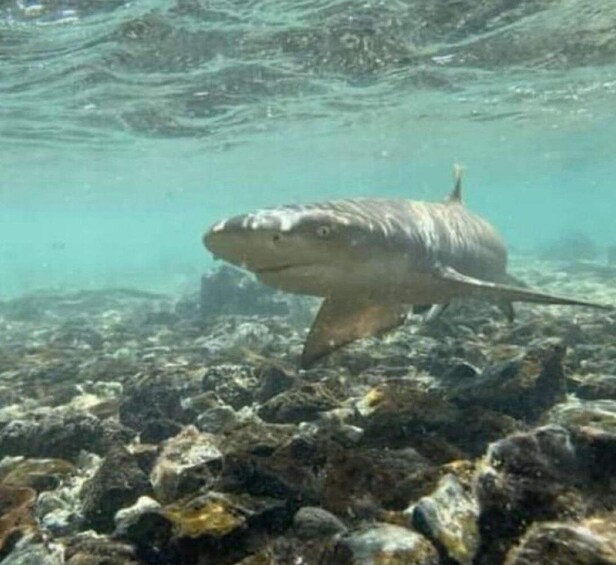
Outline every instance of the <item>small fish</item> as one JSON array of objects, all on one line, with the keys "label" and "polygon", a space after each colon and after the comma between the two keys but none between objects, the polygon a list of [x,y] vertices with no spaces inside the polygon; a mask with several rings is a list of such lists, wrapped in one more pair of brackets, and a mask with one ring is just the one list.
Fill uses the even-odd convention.
[{"label": "small fish", "polygon": [[444,202],[428,202],[400,199],[360,198],[266,209],[224,220],[211,227],[203,237],[204,246],[216,257],[252,272],[265,284],[284,291],[320,297],[324,299],[304,345],[300,366],[307,368],[332,351],[357,339],[378,334],[404,323],[410,305],[425,306],[429,320],[438,317],[453,298],[477,297],[497,303],[510,321],[514,318],[513,301],[570,305],[610,309],[601,304],[539,292],[521,286],[507,272],[507,253],[503,240],[487,221],[469,211],[462,203],[461,169],[454,168],[454,189]]}]

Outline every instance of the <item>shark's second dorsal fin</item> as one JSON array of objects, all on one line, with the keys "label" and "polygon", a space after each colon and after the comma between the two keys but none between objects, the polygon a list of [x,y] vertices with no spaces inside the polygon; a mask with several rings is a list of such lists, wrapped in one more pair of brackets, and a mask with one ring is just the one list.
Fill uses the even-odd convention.
[{"label": "shark's second dorsal fin", "polygon": [[462,175],[463,170],[462,166],[458,164],[454,164],[453,170],[454,176],[454,188],[446,201],[451,202],[462,203],[461,185]]}]

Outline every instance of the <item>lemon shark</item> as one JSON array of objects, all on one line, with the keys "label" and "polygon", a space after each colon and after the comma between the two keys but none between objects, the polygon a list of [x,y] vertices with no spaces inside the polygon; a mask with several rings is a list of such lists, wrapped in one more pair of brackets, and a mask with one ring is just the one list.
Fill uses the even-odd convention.
[{"label": "lemon shark", "polygon": [[512,302],[524,302],[609,308],[600,304],[539,292],[521,285],[507,273],[507,252],[503,240],[490,223],[469,211],[462,203],[461,170],[454,169],[454,189],[443,202],[435,202],[382,198],[355,198],[311,204],[282,206],[237,216],[216,223],[203,236],[204,245],[214,256],[254,273],[265,284],[284,291],[324,298],[309,333],[301,357],[301,368],[307,368],[332,351],[355,340],[384,332],[403,324],[410,307],[414,305],[428,309],[427,319],[435,319],[453,299],[474,297],[498,304],[511,321],[514,316]]}]

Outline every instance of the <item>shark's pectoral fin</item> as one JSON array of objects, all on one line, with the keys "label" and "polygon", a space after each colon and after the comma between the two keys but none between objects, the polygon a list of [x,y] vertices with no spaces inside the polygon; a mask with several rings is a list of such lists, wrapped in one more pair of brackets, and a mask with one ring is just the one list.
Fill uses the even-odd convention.
[{"label": "shark's pectoral fin", "polygon": [[504,315],[509,323],[513,323],[515,319],[515,311],[513,306],[510,301],[499,301],[496,305]]},{"label": "shark's pectoral fin", "polygon": [[[452,268],[440,265],[434,268],[433,275],[436,279],[446,282],[452,294],[460,296],[473,296],[493,301],[498,304],[509,303],[518,301],[547,304],[574,305],[610,310],[612,307],[591,302],[573,299],[536,291],[529,289],[506,285],[474,278],[462,274]],[[512,310],[505,309],[505,313],[509,316]]]},{"label": "shark's pectoral fin", "polygon": [[324,300],[310,331],[302,353],[301,364],[302,368],[308,368],[322,357],[350,342],[365,337],[375,335],[396,327],[404,322],[409,307],[399,304],[382,303],[366,300],[343,297],[329,297]]},{"label": "shark's pectoral fin", "polygon": [[419,304],[412,305],[412,310],[413,314],[418,315],[423,315],[423,321],[427,323],[431,323],[440,317],[444,311],[449,307],[449,303],[444,303],[440,304],[425,304],[417,305]]},{"label": "shark's pectoral fin", "polygon": [[449,306],[448,301],[447,303],[437,304],[432,305],[428,311],[424,318],[424,322],[431,323],[437,320]]}]

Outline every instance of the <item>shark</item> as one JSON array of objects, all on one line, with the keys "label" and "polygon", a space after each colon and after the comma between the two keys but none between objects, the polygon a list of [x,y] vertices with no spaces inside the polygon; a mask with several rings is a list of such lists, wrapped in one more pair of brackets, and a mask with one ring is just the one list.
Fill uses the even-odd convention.
[{"label": "shark", "polygon": [[551,294],[532,289],[520,283],[507,272],[507,249],[501,236],[488,221],[470,211],[462,201],[462,169],[454,167],[454,187],[445,200],[434,202],[396,198],[352,198],[323,202],[280,206],[235,216],[215,223],[203,236],[203,243],[214,257],[251,272],[264,284],[282,291],[322,298],[321,305],[306,338],[299,365],[305,370],[333,351],[358,339],[382,334],[403,324],[411,308],[424,312],[427,320],[436,320],[453,300],[476,298],[497,304],[511,322],[514,318],[513,302],[579,306],[602,309],[612,309],[607,305]]}]

